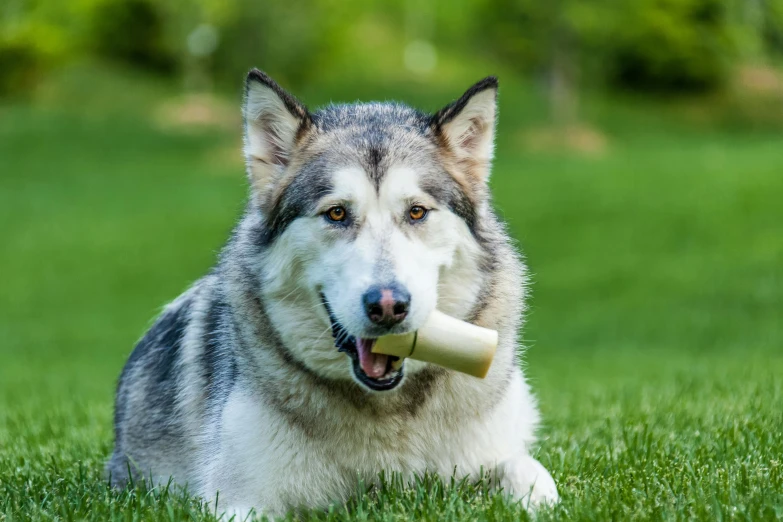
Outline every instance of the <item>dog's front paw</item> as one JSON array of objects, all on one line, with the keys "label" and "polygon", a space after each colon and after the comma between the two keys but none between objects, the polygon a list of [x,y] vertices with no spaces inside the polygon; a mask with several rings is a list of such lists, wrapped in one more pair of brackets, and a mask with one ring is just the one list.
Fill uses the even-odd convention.
[{"label": "dog's front paw", "polygon": [[533,510],[542,505],[552,505],[558,502],[559,497],[556,485],[550,473],[535,459],[529,455],[508,461],[501,466],[500,484],[505,492],[520,500],[527,509]]}]

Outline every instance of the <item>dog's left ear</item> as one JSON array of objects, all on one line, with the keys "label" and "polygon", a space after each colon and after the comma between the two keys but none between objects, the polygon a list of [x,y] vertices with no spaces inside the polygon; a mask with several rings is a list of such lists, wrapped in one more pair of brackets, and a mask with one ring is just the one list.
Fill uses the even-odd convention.
[{"label": "dog's left ear", "polygon": [[292,154],[299,139],[312,124],[311,117],[306,107],[262,71],[253,68],[247,76],[243,114],[245,122],[245,139],[244,150],[248,173],[252,185],[259,195],[263,195],[269,187],[273,185],[288,165]]},{"label": "dog's left ear", "polygon": [[485,181],[489,178],[490,166],[494,151],[494,143],[498,82],[497,77],[491,76],[480,81],[467,90],[460,99],[443,108],[433,116],[432,123],[435,132],[445,148],[455,156],[458,163],[471,163],[473,168],[466,169],[470,175],[477,177],[479,181]]}]

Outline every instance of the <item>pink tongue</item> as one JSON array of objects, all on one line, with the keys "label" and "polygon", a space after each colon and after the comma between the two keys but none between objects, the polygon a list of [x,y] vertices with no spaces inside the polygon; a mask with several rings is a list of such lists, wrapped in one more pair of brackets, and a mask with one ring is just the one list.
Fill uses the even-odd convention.
[{"label": "pink tongue", "polygon": [[388,355],[372,353],[372,348],[375,343],[375,339],[368,339],[356,338],[356,344],[360,365],[365,374],[372,378],[381,378],[386,372],[387,367]]}]

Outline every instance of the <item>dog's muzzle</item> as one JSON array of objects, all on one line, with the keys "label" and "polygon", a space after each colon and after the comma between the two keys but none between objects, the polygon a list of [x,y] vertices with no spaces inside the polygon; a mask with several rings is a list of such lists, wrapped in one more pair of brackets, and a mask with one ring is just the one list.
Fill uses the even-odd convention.
[{"label": "dog's muzzle", "polygon": [[329,317],[336,348],[341,352],[346,353],[352,361],[352,367],[355,378],[362,384],[373,391],[386,391],[396,388],[403,379],[403,362],[398,357],[373,353],[372,348],[375,343],[376,339],[372,338],[363,338],[350,335],[335,317],[327,300],[322,294],[321,298]]}]

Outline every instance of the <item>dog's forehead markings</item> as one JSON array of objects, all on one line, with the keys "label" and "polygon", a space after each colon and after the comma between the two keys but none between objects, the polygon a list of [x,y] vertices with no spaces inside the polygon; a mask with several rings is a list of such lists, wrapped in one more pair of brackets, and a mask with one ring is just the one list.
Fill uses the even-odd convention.
[{"label": "dog's forehead markings", "polygon": [[412,199],[426,197],[420,187],[418,172],[414,168],[399,165],[390,167],[377,188],[373,180],[362,167],[347,167],[336,170],[333,175],[333,189],[330,195],[333,199],[348,201],[357,213],[372,221],[384,216],[391,212],[398,212],[402,205]]},{"label": "dog's forehead markings", "polygon": [[407,166],[392,166],[388,170],[381,183],[379,190],[379,195],[382,201],[388,204],[394,204],[402,200],[418,196],[420,192],[419,181],[419,175],[415,169]]},{"label": "dog's forehead markings", "polygon": [[359,167],[346,167],[336,170],[333,177],[333,196],[353,201],[358,204],[366,202],[373,201],[376,197],[375,190],[364,170]]}]

